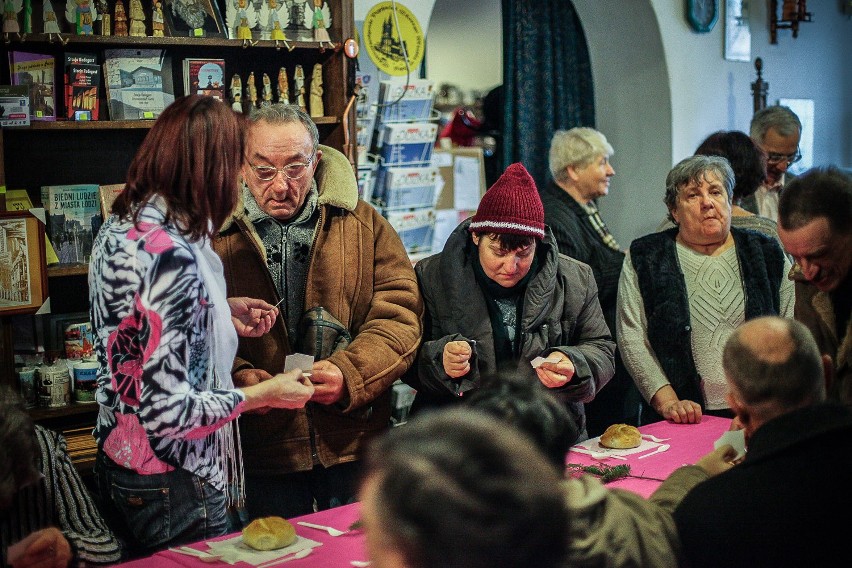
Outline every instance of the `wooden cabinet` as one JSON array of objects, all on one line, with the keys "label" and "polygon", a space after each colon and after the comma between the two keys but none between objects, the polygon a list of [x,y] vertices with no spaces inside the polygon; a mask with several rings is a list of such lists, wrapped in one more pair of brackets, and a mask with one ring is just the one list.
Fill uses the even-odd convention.
[{"label": "wooden cabinet", "polygon": [[[335,47],[321,47],[317,42],[289,41],[290,50],[282,44],[267,40],[251,42],[218,38],[85,36],[63,36],[70,41],[64,44],[41,34],[28,34],[23,41],[14,37],[5,46],[0,68],[0,83],[9,84],[9,70],[5,50],[29,51],[54,55],[57,63],[57,107],[62,110],[62,60],[64,52],[95,53],[102,63],[104,48],[155,48],[165,50],[171,59],[175,96],[183,96],[183,59],[195,57],[221,58],[225,60],[226,86],[235,72],[244,82],[252,70],[258,79],[266,72],[275,81],[282,66],[291,78],[295,67],[300,63],[308,76],[316,63],[323,65],[324,116],[315,118],[323,143],[341,150],[355,163],[354,142],[350,145],[350,133],[354,133],[354,111],[350,112],[354,82],[354,64],[341,49],[344,40],[354,37],[353,0],[329,0],[333,23],[329,31]],[[132,157],[151,126],[152,120],[75,122],[59,120],[55,122],[35,122],[30,126],[0,129],[0,185],[12,189],[26,188],[34,205],[39,205],[41,185],[80,183],[114,184],[123,182]],[[51,313],[84,312],[88,310],[87,266],[62,266],[48,268]],[[97,407],[90,404],[55,409],[35,408],[31,415],[41,423],[62,431],[94,423]],[[0,316],[0,383],[15,385],[12,327],[9,318]],[[102,118],[110,118],[102,80],[100,95]]]}]

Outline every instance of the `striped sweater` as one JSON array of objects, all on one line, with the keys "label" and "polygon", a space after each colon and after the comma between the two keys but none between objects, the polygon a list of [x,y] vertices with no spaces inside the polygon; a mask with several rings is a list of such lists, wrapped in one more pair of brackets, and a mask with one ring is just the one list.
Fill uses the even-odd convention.
[{"label": "striped sweater", "polygon": [[6,553],[8,546],[19,541],[31,533],[52,526],[59,528],[72,547],[75,555],[70,565],[109,564],[118,562],[122,556],[121,545],[105,522],[66,451],[66,441],[60,434],[36,425],[36,435],[39,445],[38,468],[44,477],[37,483],[19,490],[10,508],[0,512],[0,542],[2,549],[0,556],[0,566],[6,567]]}]

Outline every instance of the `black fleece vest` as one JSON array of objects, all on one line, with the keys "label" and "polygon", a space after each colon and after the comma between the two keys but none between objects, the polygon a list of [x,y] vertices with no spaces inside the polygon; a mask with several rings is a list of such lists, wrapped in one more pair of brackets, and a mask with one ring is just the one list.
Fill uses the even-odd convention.
[{"label": "black fleece vest", "polygon": [[[651,346],[672,386],[680,399],[687,399],[699,403],[703,410],[705,406],[700,377],[695,366],[691,344],[691,324],[686,283],[679,264],[676,248],[677,227],[637,239],[630,246],[631,260],[635,270],[648,324],[647,335]],[[784,253],[774,239],[751,230],[731,228],[745,294],[745,320],[763,315],[777,315],[780,311],[780,289],[784,268]]]}]

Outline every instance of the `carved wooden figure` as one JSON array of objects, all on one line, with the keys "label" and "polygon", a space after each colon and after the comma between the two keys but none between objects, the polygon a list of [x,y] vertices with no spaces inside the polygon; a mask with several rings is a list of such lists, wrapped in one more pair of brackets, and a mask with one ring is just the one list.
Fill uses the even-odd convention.
[{"label": "carved wooden figure", "polygon": [[164,37],[164,18],[162,6],[162,2],[159,0],[154,0],[152,8],[152,36],[157,37]]},{"label": "carved wooden figure", "polygon": [[310,89],[310,116],[315,117],[319,117],[324,116],[323,91],[323,85],[322,66],[320,63],[316,63],[313,68]]},{"label": "carved wooden figure", "polygon": [[255,76],[253,71],[249,73],[247,81],[249,108],[253,108],[257,107],[258,101],[258,94]]},{"label": "carved wooden figure", "polygon": [[112,35],[112,18],[107,0],[96,0],[96,5],[98,13],[97,19],[98,25],[98,33],[102,36],[108,36]]},{"label": "carved wooden figure", "polygon": [[127,17],[123,0],[116,0],[114,12],[114,36],[128,36],[128,30]]},{"label": "carved wooden figure", "polygon": [[55,34],[59,35],[61,32],[54,9],[50,0],[44,0],[43,5],[43,33],[50,35]]},{"label": "carved wooden figure", "polygon": [[2,30],[4,35],[8,41],[9,34],[17,34],[20,38],[21,30],[18,15],[23,8],[23,4],[22,0],[4,0],[3,5],[3,19]]},{"label": "carved wooden figure", "polygon": [[324,43],[328,43],[329,47],[333,47],[330,37],[327,30],[331,24],[331,17],[330,10],[327,3],[322,0],[313,0],[313,8],[306,7],[311,3],[306,3],[304,22],[306,27],[314,30],[314,40],[320,43],[321,47]]},{"label": "carved wooden figure", "polygon": [[129,30],[130,36],[137,37],[145,37],[146,33],[145,16],[142,5],[141,0],[129,0],[129,14],[130,26]]},{"label": "carved wooden figure", "polygon": [[279,71],[278,78],[278,102],[285,104],[290,104],[289,89],[289,84],[288,79],[285,68],[281,67]]},{"label": "carved wooden figure", "polygon": [[75,26],[75,33],[78,35],[93,35],[93,23],[97,17],[97,11],[91,0],[68,0],[66,4],[66,20]]},{"label": "carved wooden figure", "polygon": [[232,104],[232,109],[237,112],[243,112],[242,103],[243,90],[240,75],[234,74],[231,80],[230,89]]},{"label": "carved wooden figure", "polygon": [[296,99],[296,103],[303,111],[307,111],[305,97],[305,78],[303,69],[301,65],[296,65],[294,73],[294,94]]}]

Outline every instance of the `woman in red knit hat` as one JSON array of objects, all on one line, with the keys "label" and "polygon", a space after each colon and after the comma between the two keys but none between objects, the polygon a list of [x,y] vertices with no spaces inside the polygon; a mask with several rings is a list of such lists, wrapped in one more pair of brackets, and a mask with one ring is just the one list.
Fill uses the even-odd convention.
[{"label": "woman in red knit hat", "polygon": [[502,372],[539,381],[562,400],[577,423],[581,441],[587,437],[583,404],[589,402],[614,374],[614,344],[600,309],[595,281],[590,266],[560,254],[550,229],[545,226],[543,208],[535,182],[521,163],[512,164],[485,194],[475,215],[461,223],[451,234],[442,252],[417,262],[415,269],[426,306],[423,342],[416,362],[404,380],[418,391],[411,411],[463,401],[466,395],[479,387],[483,380]]}]

